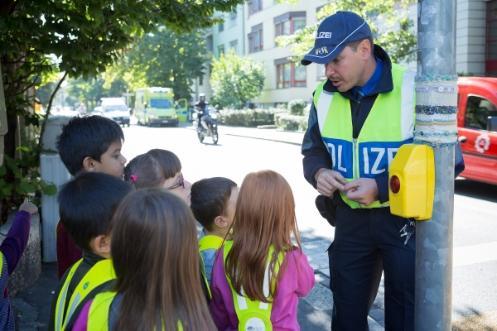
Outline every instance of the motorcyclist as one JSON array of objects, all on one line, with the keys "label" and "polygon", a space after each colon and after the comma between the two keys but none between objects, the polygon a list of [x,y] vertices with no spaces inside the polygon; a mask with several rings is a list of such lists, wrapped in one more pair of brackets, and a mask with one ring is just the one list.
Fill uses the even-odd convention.
[{"label": "motorcyclist", "polygon": [[200,92],[199,96],[199,100],[195,105],[197,113],[197,116],[198,124],[199,122],[206,131],[208,128],[206,121],[209,115],[208,106],[208,102],[206,101],[205,94]]}]

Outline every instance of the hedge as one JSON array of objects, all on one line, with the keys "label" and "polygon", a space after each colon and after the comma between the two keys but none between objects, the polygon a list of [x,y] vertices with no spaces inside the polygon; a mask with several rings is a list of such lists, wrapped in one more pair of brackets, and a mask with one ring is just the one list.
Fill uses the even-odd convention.
[{"label": "hedge", "polygon": [[276,108],[272,108],[270,109],[243,109],[239,110],[231,109],[224,109],[220,111],[219,122],[226,125],[237,126],[252,127],[256,127],[260,125],[275,125],[275,114],[282,112],[283,110]]},{"label": "hedge", "polygon": [[253,127],[264,125],[275,125],[280,129],[288,131],[305,131],[307,128],[308,117],[310,106],[301,100],[292,100],[288,106],[288,110],[283,108],[257,109],[243,109],[239,110],[235,109],[224,109],[220,111],[218,119],[221,124],[232,126]]},{"label": "hedge", "polygon": [[289,131],[306,131],[308,122],[308,117],[304,115],[293,115],[286,113],[282,113],[275,116],[275,123],[278,128]]}]

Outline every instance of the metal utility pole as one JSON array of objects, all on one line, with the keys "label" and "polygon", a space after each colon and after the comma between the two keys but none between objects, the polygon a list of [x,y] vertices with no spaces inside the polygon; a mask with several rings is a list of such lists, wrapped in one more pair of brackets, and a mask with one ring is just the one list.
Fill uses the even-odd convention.
[{"label": "metal utility pole", "polygon": [[432,219],[426,222],[417,222],[416,227],[415,325],[415,331],[435,331],[440,330],[449,331],[451,327],[452,301],[452,261],[453,227],[454,177],[454,149],[457,139],[456,117],[457,113],[457,78],[455,67],[455,0],[418,0],[418,75],[416,79],[416,116],[415,143],[427,144],[433,147],[435,156],[435,194]]}]

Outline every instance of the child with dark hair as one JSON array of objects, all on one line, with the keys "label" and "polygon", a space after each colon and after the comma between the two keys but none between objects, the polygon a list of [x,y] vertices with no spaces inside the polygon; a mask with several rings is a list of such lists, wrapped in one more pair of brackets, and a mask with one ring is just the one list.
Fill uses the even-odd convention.
[{"label": "child with dark hair", "polygon": [[183,178],[181,163],[178,157],[171,151],[160,149],[152,149],[146,153],[139,155],[131,160],[126,167],[124,171],[124,176],[125,180],[131,182],[137,189],[144,188],[164,188],[180,197],[189,204],[190,200],[190,194],[191,184]]},{"label": "child with dark hair", "polygon": [[94,171],[101,172],[118,177],[123,175],[125,160],[121,153],[122,143],[124,139],[123,131],[117,123],[110,119],[100,116],[95,115],[86,117],[76,117],[70,120],[62,129],[57,141],[57,147],[61,158],[64,164],[73,176],[83,171]]},{"label": "child with dark hair", "polygon": [[[73,176],[84,171],[105,173],[117,177],[122,178],[126,160],[121,153],[122,144],[124,137],[121,127],[115,122],[110,119],[100,116],[95,115],[87,117],[76,117],[70,120],[63,128],[57,142],[57,146],[61,159],[66,167]],[[57,227],[57,250],[58,276],[61,277],[67,269],[81,257],[81,250],[77,247],[72,239],[68,235],[60,221]]]},{"label": "child with dark hair", "polygon": [[233,220],[238,192],[237,184],[233,181],[227,178],[221,177],[213,177],[198,181],[193,184],[191,190],[191,208],[196,219],[203,227],[203,235],[199,240],[199,246],[200,254],[203,264],[203,274],[210,285],[212,269],[216,253],[227,236]]},{"label": "child with dark hair", "polygon": [[148,330],[216,330],[202,291],[197,246],[195,220],[189,208],[182,199],[160,188],[137,190],[126,197],[119,206],[112,220],[112,237],[111,252],[117,278],[115,289],[100,294],[85,305],[74,325],[73,331],[100,330],[118,330],[123,331]]},{"label": "child with dark hair", "polygon": [[115,278],[115,274],[110,257],[110,222],[114,212],[121,201],[132,189],[129,184],[113,176],[101,173],[84,172],[65,184],[60,192],[58,197],[61,220],[65,228],[75,242],[83,250],[83,257],[70,268],[64,275],[53,301],[50,325],[50,330],[69,330],[75,317],[86,301],[92,298],[98,293],[109,288]]},{"label": "child with dark hair", "polygon": [[15,330],[15,321],[7,290],[9,276],[11,275],[20,259],[26,247],[28,241],[30,229],[30,219],[32,215],[38,212],[37,207],[26,199],[19,207],[19,209],[5,238],[0,246],[0,322],[0,330],[4,330],[11,331]]},{"label": "child with dark hair", "polygon": [[314,272],[301,248],[295,213],[295,204],[291,188],[286,180],[279,173],[268,170],[247,174],[240,188],[233,224],[233,240],[225,242],[215,260],[212,275],[212,292],[211,311],[215,322],[219,330],[249,330],[253,329],[300,330],[297,318],[297,310],[298,298],[307,295],[314,285]]}]

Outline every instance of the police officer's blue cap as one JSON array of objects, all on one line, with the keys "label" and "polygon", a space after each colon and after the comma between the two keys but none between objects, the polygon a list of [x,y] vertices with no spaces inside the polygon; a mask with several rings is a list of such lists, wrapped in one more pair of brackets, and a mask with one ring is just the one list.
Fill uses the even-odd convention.
[{"label": "police officer's blue cap", "polygon": [[326,18],[319,26],[317,32],[314,46],[309,53],[305,55],[301,62],[304,66],[314,62],[320,64],[326,64],[335,59],[347,45],[351,42],[372,38],[371,29],[365,20],[355,13],[347,11],[339,11],[334,14]]}]

